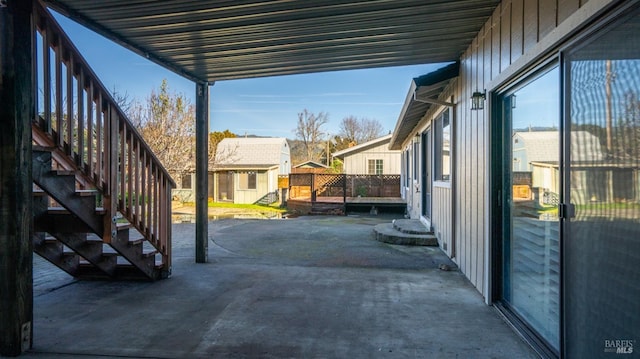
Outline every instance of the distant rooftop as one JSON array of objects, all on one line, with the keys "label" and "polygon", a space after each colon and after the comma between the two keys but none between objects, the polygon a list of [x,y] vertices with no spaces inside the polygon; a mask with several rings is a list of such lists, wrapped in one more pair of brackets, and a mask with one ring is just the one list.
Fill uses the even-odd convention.
[{"label": "distant rooftop", "polygon": [[339,158],[343,158],[345,155],[365,150],[371,147],[378,146],[385,143],[389,143],[392,137],[392,133],[387,135],[383,136],[361,144],[347,148],[337,152],[333,153],[333,156]]},{"label": "distant rooftop", "polygon": [[289,147],[286,138],[265,138],[257,137],[245,138],[239,137],[237,138],[225,138],[218,144],[216,152],[216,158],[218,162],[215,167],[222,168],[239,168],[252,166],[261,168],[278,165],[280,164],[281,158],[284,153],[289,154]]}]

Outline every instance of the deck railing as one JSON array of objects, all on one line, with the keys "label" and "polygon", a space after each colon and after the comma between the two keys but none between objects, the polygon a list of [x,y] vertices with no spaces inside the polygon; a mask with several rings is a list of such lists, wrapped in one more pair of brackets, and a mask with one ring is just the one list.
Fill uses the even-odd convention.
[{"label": "deck railing", "polygon": [[310,198],[313,202],[319,197],[342,197],[345,202],[347,197],[400,197],[400,175],[358,175],[336,174],[302,173],[291,173],[289,176],[289,195],[291,199],[300,198]]},{"label": "deck railing", "polygon": [[36,67],[38,91],[36,118],[33,125],[40,131],[34,131],[34,141],[40,144],[47,143],[70,160],[61,164],[77,173],[79,187],[98,189],[102,196],[101,205],[106,213],[103,239],[107,244],[116,233],[120,215],[125,218],[161,253],[164,268],[171,268],[171,191],[175,183],[105,87],[48,11],[40,3],[35,3],[36,47]]}]

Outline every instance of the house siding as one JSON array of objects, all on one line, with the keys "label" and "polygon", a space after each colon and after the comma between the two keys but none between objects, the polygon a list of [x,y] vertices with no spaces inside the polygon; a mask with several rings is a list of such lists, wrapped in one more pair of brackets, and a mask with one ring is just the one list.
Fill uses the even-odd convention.
[{"label": "house siding", "polygon": [[400,174],[401,156],[399,151],[390,151],[388,148],[388,142],[351,155],[345,155],[344,160],[345,174],[367,174],[368,159],[383,159],[383,174]]},{"label": "house siding", "polygon": [[240,177],[238,173],[234,173],[234,183],[235,187],[234,196],[234,203],[241,204],[249,204],[254,203],[260,199],[264,195],[269,192],[268,185],[268,176],[272,175],[272,172],[277,174],[276,170],[271,170],[267,172],[265,171],[256,171],[256,189],[240,189]]},{"label": "house siding", "polygon": [[[224,138],[218,146],[217,151],[220,155],[227,153],[233,153],[217,166],[214,182],[215,201],[219,198],[222,189],[218,188],[218,179],[220,175],[233,171],[233,202],[239,204],[253,204],[268,194],[278,190],[278,174],[284,175],[289,173],[291,169],[290,148],[285,138]],[[239,189],[239,172],[248,172],[256,172],[256,189]]]},{"label": "house siding", "polygon": [[433,204],[433,208],[438,210],[433,211],[431,224],[435,235],[437,236],[440,246],[450,257],[455,254],[454,245],[452,242],[453,237],[452,228],[453,219],[452,216],[452,196],[450,186],[444,186],[435,184],[432,192]]},{"label": "house siding", "polygon": [[[410,156],[410,187],[405,189],[405,193],[408,211],[411,218],[420,218],[426,226],[431,228],[437,237],[441,248],[450,256],[454,255],[455,242],[454,224],[453,202],[452,198],[453,194],[452,185],[455,181],[456,175],[456,153],[457,149],[455,136],[456,124],[451,121],[451,141],[450,145],[452,150],[451,167],[451,181],[433,182],[431,192],[431,217],[427,218],[422,215],[422,196],[421,192],[422,186],[421,169],[418,167],[418,179],[414,180],[413,156],[415,136],[409,137],[413,139],[405,146]],[[435,106],[426,113],[418,127],[417,133],[421,135],[432,128],[433,120],[443,112],[444,106]],[[457,88],[457,81],[453,80],[440,96],[442,100],[450,101]],[[420,166],[424,166],[424,159],[419,159]],[[455,116],[455,108],[452,113],[452,120]],[[434,143],[433,137],[430,143]]]},{"label": "house siding", "polygon": [[[455,118],[456,162],[456,177],[453,193],[455,246],[454,260],[465,275],[486,298],[488,289],[487,280],[489,233],[488,195],[489,161],[489,139],[488,100],[483,111],[470,111],[470,94],[477,89],[494,90],[511,76],[531,65],[547,50],[569,35],[555,33],[565,20],[571,22],[571,30],[561,29],[565,32],[576,30],[578,23],[570,17],[588,3],[591,7],[588,14],[581,14],[581,20],[593,15],[613,1],[581,0],[505,0],[499,5],[471,45],[462,55],[458,85],[455,96],[457,105]],[[434,192],[434,198],[442,195]]]},{"label": "house siding", "polygon": [[[455,102],[452,120],[453,160],[451,187],[434,185],[432,191],[432,219],[421,218],[420,199],[413,186],[419,185],[413,178],[413,168],[408,169],[405,174],[410,176],[410,187],[403,187],[410,217],[425,219],[439,237],[443,248],[460,268],[462,272],[489,302],[490,215],[489,211],[490,147],[490,121],[489,117],[490,95],[485,103],[485,110],[471,111],[471,94],[477,90],[486,90],[488,95],[514,78],[520,73],[543,59],[545,55],[568,39],[577,29],[615,1],[605,0],[505,0],[499,5],[461,57],[459,77],[441,94],[440,99]],[[402,147],[411,158],[409,164],[413,167],[413,156],[412,145],[416,135],[424,132],[443,108],[436,106],[427,112],[414,132],[407,136]]]}]

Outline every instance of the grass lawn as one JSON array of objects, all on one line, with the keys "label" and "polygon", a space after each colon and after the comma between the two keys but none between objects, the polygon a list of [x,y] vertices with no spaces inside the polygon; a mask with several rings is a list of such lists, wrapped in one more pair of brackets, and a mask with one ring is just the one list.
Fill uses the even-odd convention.
[{"label": "grass lawn", "polygon": [[[263,205],[251,204],[240,204],[217,202],[208,202],[208,208],[233,209],[242,209],[258,211],[264,212],[265,211],[270,211],[282,213],[287,212],[286,208],[282,208],[278,206]],[[182,204],[185,206],[195,207],[195,203],[191,202],[186,202]]]}]

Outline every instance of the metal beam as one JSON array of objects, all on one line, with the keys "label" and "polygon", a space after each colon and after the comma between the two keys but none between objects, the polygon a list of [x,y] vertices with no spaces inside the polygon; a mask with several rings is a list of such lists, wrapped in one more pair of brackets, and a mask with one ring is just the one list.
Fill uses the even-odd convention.
[{"label": "metal beam", "polygon": [[209,84],[205,82],[196,83],[196,255],[196,263],[204,263],[208,262],[208,145],[209,123]]},{"label": "metal beam", "polygon": [[32,18],[32,2],[21,0],[0,1],[0,98],[2,102],[0,109],[0,122],[2,126],[0,133],[0,356],[16,356],[29,349],[32,343],[33,295],[32,239],[32,196],[31,121],[34,117],[34,48]]},{"label": "metal beam", "polygon": [[418,98],[416,93],[414,92],[413,100],[419,102],[423,103],[440,105],[449,107],[453,107],[456,105],[453,103],[444,101],[433,98]]}]

